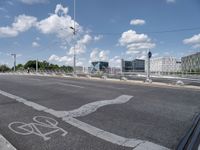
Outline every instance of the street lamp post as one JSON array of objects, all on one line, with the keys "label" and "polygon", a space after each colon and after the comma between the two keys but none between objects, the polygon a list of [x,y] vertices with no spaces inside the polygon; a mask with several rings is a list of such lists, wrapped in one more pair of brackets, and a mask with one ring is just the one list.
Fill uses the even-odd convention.
[{"label": "street lamp post", "polygon": [[12,57],[13,55],[14,61],[14,73],[16,70],[16,54],[11,54]]},{"label": "street lamp post", "polygon": [[74,42],[74,46],[73,50],[74,48],[73,52],[74,50],[73,55],[73,74],[75,77],[76,73],[76,50],[75,46],[76,46],[75,40],[76,32],[76,21],[75,23],[76,17],[76,0],[74,0],[74,26],[73,27],[69,27],[73,30]]}]

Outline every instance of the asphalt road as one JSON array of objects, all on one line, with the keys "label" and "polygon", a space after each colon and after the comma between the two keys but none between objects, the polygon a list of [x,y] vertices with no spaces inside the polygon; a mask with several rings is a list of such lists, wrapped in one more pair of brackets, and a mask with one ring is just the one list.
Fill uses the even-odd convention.
[{"label": "asphalt road", "polygon": [[[0,75],[0,133],[19,150],[112,150],[129,150],[138,149],[143,146],[152,147],[175,149],[179,142],[191,125],[192,121],[196,114],[200,112],[200,92],[196,90],[179,88],[157,87],[142,85],[132,85],[103,81],[45,77],[30,76]],[[135,147],[132,146],[138,142]]]}]

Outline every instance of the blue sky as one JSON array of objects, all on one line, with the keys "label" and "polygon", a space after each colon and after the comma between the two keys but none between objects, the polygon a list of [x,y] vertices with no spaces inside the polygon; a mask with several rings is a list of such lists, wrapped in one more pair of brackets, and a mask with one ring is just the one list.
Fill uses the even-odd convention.
[{"label": "blue sky", "polygon": [[72,65],[74,44],[77,55],[77,65],[90,66],[90,61],[101,60],[109,61],[111,66],[120,66],[120,58],[128,59],[139,58],[144,59],[146,52],[149,48],[153,53],[153,57],[168,56],[180,57],[195,52],[200,51],[200,0],[108,0],[76,0],[76,25],[77,33],[75,38],[70,27],[73,26],[73,0],[0,0],[0,64],[6,64],[12,67],[13,61],[10,53],[17,53],[17,63],[24,63],[30,59],[48,60],[49,62],[61,65]]}]

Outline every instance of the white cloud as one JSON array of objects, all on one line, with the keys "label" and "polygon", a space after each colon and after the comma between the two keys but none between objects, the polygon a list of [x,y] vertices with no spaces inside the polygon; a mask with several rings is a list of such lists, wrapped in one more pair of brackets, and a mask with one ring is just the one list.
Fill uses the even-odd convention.
[{"label": "white cloud", "polygon": [[58,16],[67,15],[68,11],[68,8],[66,7],[64,7],[60,4],[58,4],[56,5],[55,14],[56,14],[60,15]]},{"label": "white cloud", "polygon": [[95,49],[94,48],[90,54],[90,62],[93,61],[108,61],[109,60],[109,56],[107,55],[109,55],[109,51],[107,50],[103,50],[96,48]]},{"label": "white cloud", "polygon": [[127,49],[128,50],[127,53],[137,53],[141,51],[142,50],[147,50],[155,47],[155,43],[153,43],[149,37],[147,36],[149,35],[143,34],[137,34],[136,31],[130,30],[127,31],[123,33],[122,34],[120,40],[119,38],[119,43],[121,46],[125,46]]},{"label": "white cloud", "polygon": [[108,58],[109,51],[106,51],[102,50],[101,52],[100,50],[99,57],[101,61],[107,61],[108,61],[109,56]]},{"label": "white cloud", "polygon": [[142,55],[137,57],[136,58],[136,59],[140,59],[145,60],[146,59],[146,55]]},{"label": "white cloud", "polygon": [[136,59],[141,59],[145,60],[147,57],[147,51],[143,51],[137,55]]},{"label": "white cloud", "polygon": [[[87,35],[84,35],[82,39],[78,40],[75,46],[75,50],[76,54],[80,54],[85,53],[86,48],[87,44],[89,44],[91,42],[92,38],[90,35],[86,34]],[[71,55],[75,54],[74,53],[74,47],[73,45],[70,49],[68,54]]]},{"label": "white cloud", "polygon": [[175,3],[177,1],[175,0],[166,0],[167,3]]},{"label": "white cloud", "polygon": [[113,67],[117,67],[120,68],[121,66],[121,58],[119,56],[115,56],[109,60],[109,66]]},{"label": "white cloud", "polygon": [[[50,56],[48,60],[49,60],[49,61],[54,63],[54,62],[67,65],[73,66],[73,57],[66,55],[68,56],[58,56],[54,54]],[[83,66],[83,61],[82,63],[81,58],[78,58],[76,61],[76,66]]]},{"label": "white cloud", "polygon": [[159,53],[154,53],[153,52],[152,57],[158,57],[159,55]]},{"label": "white cloud", "polygon": [[19,33],[24,32],[31,28],[32,27],[36,24],[37,18],[32,16],[20,15],[19,16],[15,18],[15,20],[10,27],[8,26],[4,27],[0,27],[0,37],[14,37],[18,35]]},{"label": "white cloud", "polygon": [[26,31],[35,25],[35,24],[37,20],[37,18],[35,17],[23,15],[18,16],[16,19],[15,17],[15,21],[12,25],[14,29],[20,32],[22,32]]},{"label": "white cloud", "polygon": [[130,25],[144,25],[146,23],[145,20],[141,19],[134,19],[130,21]]},{"label": "white cloud", "polygon": [[[66,13],[68,13],[68,9],[67,7],[63,7],[61,4],[57,4],[56,6],[55,13],[37,23],[36,27],[37,27],[39,31],[40,31],[44,34],[54,34],[59,38],[65,40],[69,41],[68,42],[72,41],[73,37],[73,32],[71,28],[69,28],[74,26],[74,20]],[[75,21],[75,25],[76,31],[78,31],[80,34],[82,31],[82,27],[76,22]]]},{"label": "white cloud", "polygon": [[97,61],[98,60],[98,56],[99,50],[98,49],[94,49],[90,54],[90,60],[93,61]]},{"label": "white cloud", "polygon": [[32,41],[32,47],[39,47],[40,45],[40,44],[34,41],[33,43]]},{"label": "white cloud", "polygon": [[66,63],[66,64],[70,62],[71,64],[73,60],[73,57],[63,56],[60,57],[54,54],[50,56],[48,60],[52,62],[61,62],[59,63],[63,62]]},{"label": "white cloud", "polygon": [[94,41],[98,41],[102,39],[103,37],[103,35],[99,35],[94,37]]},{"label": "white cloud", "polygon": [[51,61],[59,61],[60,58],[56,55],[54,54],[52,54],[49,58],[48,60]]},{"label": "white cloud", "polygon": [[195,35],[190,38],[184,39],[183,42],[185,44],[192,45],[193,48],[200,48],[200,34],[196,34],[198,35]]},{"label": "white cloud", "polygon": [[32,4],[45,3],[49,2],[49,0],[17,0],[19,1],[26,4],[32,5]]}]

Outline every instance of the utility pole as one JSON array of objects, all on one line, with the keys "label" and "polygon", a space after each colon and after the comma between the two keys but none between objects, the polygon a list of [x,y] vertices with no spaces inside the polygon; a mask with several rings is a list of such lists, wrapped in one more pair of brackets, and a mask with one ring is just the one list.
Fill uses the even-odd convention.
[{"label": "utility pole", "polygon": [[36,73],[38,73],[38,59],[36,59]]},{"label": "utility pole", "polygon": [[16,70],[16,54],[11,54],[12,57],[13,55],[14,61],[14,73]]}]

